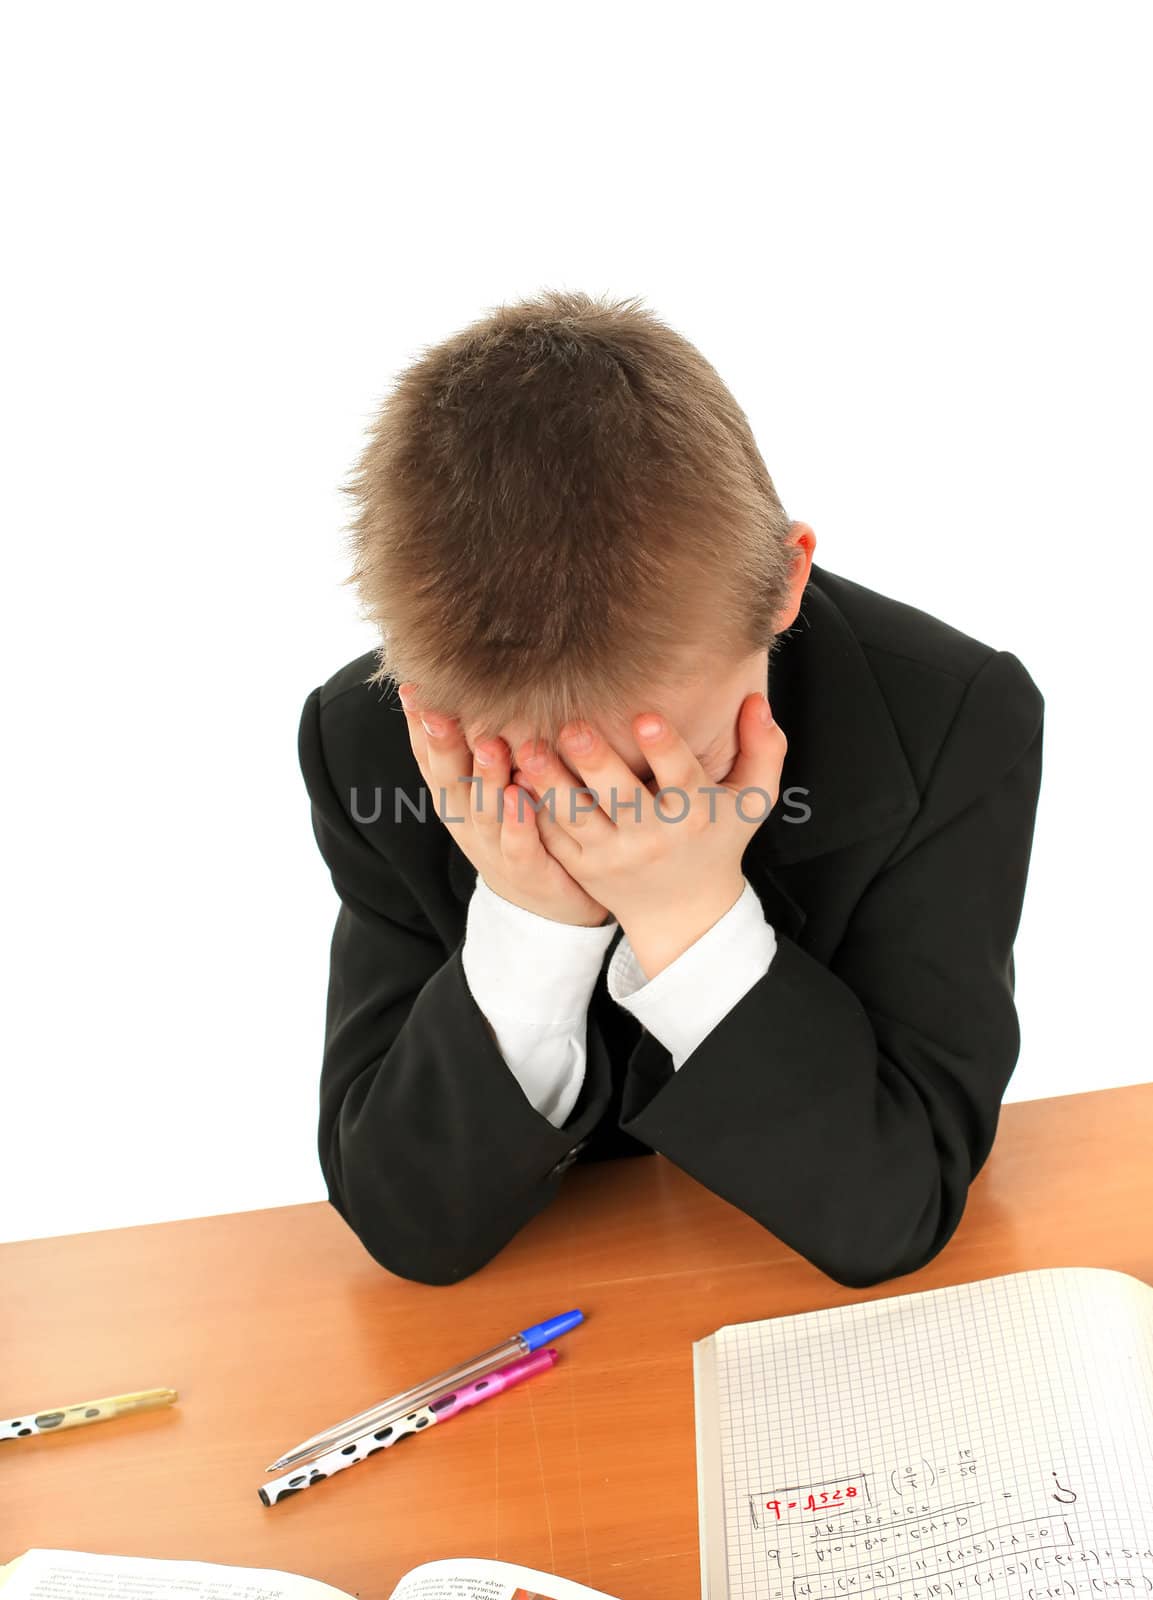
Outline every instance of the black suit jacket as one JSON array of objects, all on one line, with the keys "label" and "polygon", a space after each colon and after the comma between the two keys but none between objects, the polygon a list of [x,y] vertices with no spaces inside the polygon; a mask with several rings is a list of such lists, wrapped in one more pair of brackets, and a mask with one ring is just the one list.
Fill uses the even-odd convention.
[{"label": "black suit jacket", "polygon": [[[365,687],[374,655],[351,661],[305,700],[298,747],[317,840],[341,902],[333,935],[320,1095],[319,1154],[331,1201],[379,1264],[404,1277],[443,1285],[475,1272],[554,1197],[571,1162],[656,1150],[752,1217],[840,1284],[862,1288],[917,1269],[939,1253],[960,1222],[970,1184],[988,1156],[1019,1047],[1012,949],[1022,906],[1041,771],[1043,698],[1021,663],[926,614],[813,565],[798,619],[770,661],[770,701],[789,742],[778,805],[748,843],[742,866],[778,935],[771,966],[674,1074],[669,1053],[606,992],[607,951],[588,1011],[586,1081],[568,1123],[558,1130],[532,1108],[504,1060],[466,983],[460,958],[475,873],[424,789],[394,688]],[[394,812],[398,785],[416,805],[425,794],[428,820]]]}]

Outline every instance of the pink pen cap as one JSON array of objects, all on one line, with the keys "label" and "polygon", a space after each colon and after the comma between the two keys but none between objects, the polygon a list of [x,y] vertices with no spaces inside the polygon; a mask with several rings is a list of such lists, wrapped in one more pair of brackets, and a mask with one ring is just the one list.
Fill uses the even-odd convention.
[{"label": "pink pen cap", "polygon": [[551,1348],[531,1353],[477,1380],[471,1382],[432,1402],[428,1407],[435,1415],[438,1423],[448,1420],[462,1411],[503,1392],[528,1378],[551,1369],[558,1359],[558,1351]]}]

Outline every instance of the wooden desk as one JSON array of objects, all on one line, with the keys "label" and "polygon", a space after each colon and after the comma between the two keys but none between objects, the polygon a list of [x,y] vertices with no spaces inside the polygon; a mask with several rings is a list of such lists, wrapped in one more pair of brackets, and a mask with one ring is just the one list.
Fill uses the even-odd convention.
[{"label": "wooden desk", "polygon": [[[728,1323],[805,1311],[1048,1265],[1106,1265],[1153,1282],[1153,1084],[1005,1106],[995,1151],[975,1184],[960,1231],[924,1271],[866,1291],[841,1289],[758,1226],[658,1157],[570,1172],[558,1201],[476,1277],[447,1289],[411,1284],[385,1274],[325,1202],[13,1244],[0,1248],[1,1404],[19,1410],[166,1384],[179,1389],[180,1402],[159,1412],[11,1445],[0,1464],[0,1561],[33,1546],[195,1559],[286,1569],[320,1578],[366,1600],[387,1596],[402,1572],[421,1561],[453,1555],[500,1557],[557,1572],[627,1600],[686,1600],[699,1594],[691,1342]],[[579,1305],[589,1322],[561,1341],[557,1369],[422,1439],[377,1457],[270,1509],[256,1497],[265,1464],[296,1441],[544,1316]]]}]

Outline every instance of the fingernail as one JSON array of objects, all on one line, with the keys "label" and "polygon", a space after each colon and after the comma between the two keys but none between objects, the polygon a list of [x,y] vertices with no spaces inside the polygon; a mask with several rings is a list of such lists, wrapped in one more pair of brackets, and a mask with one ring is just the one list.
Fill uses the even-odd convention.
[{"label": "fingernail", "polygon": [[437,737],[441,736],[444,731],[444,727],[438,720],[429,718],[422,716],[421,721],[423,727],[430,736]]},{"label": "fingernail", "polygon": [[659,717],[652,715],[647,715],[637,719],[636,728],[639,735],[644,738],[655,738],[663,732],[663,722]]},{"label": "fingernail", "polygon": [[758,709],[758,715],[762,723],[766,725],[771,725],[773,721],[773,716],[770,705],[766,697],[762,696],[762,702]]}]

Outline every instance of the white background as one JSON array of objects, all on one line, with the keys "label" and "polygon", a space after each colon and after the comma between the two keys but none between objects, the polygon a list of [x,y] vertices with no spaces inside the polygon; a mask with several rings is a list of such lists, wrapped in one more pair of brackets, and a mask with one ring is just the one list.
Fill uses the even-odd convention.
[{"label": "white background", "polygon": [[1148,39],[1143,5],[589,5],[287,6],[34,5],[8,13],[0,101],[5,154],[4,607],[6,800],[3,1238],[31,1237],[324,1198],[314,1145],[328,946],[336,900],[314,841],[295,746],[300,707],[311,688],[375,642],[342,578],[347,504],[337,490],[395,373],[422,350],[500,303],[550,286],[637,295],[708,355],[746,410],[788,512],[816,528],[819,564],[935,613],[1024,662],[1047,698],[1045,768],[1031,878],[1016,954],[1023,1046],[1009,1101],[1153,1078],[1149,1063],[1146,790],[1150,405]]}]

